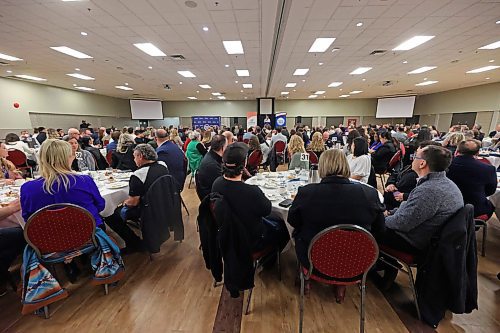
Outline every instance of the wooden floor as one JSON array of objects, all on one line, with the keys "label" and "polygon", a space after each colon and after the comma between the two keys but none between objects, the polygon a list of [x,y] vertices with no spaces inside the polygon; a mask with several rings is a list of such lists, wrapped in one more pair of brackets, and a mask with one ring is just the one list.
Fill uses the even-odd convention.
[{"label": "wooden floor", "polygon": [[[102,288],[89,285],[89,278],[81,277],[77,284],[63,283],[70,293],[68,298],[51,305],[51,318],[46,320],[34,315],[20,316],[20,298],[13,291],[0,298],[0,332],[216,332],[238,332],[238,326],[227,329],[219,329],[225,325],[214,325],[223,287],[214,287],[210,273],[205,268],[201,253],[198,249],[199,243],[195,222],[199,202],[194,190],[185,188],[183,196],[191,214],[189,218],[185,215],[186,240],[181,243],[174,243],[171,239],[162,246],[162,256],[151,263],[145,254],[134,254],[125,257],[126,277],[105,296]],[[262,271],[257,278],[250,314],[241,318],[241,332],[298,332],[298,289],[295,285],[295,257],[292,249],[283,255],[283,281],[278,281],[275,270]],[[467,315],[447,315],[436,332],[500,332],[500,283],[495,276],[500,270],[500,224],[495,217],[490,222],[487,257],[479,257],[478,283],[479,287],[479,310]],[[392,306],[378,289],[369,281],[367,290],[366,313],[366,332],[434,332],[434,330],[421,324],[415,319],[406,276],[399,274],[396,287],[389,292]],[[335,304],[331,288],[313,283],[310,294],[306,299],[304,332],[357,332],[359,327],[359,292],[356,287],[348,287],[345,304]],[[241,305],[241,300],[233,306],[238,315]],[[229,316],[217,315],[222,321]]]}]

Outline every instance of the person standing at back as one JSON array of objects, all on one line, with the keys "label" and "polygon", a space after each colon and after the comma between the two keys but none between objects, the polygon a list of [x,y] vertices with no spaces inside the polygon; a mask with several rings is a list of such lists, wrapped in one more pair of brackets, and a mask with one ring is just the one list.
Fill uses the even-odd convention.
[{"label": "person standing at back", "polygon": [[196,176],[196,191],[201,201],[202,199],[211,192],[212,186],[216,179],[222,175],[222,157],[227,145],[227,141],[225,135],[215,135],[212,140],[211,148],[202,160]]},{"label": "person standing at back", "polygon": [[183,151],[173,141],[169,139],[169,133],[164,129],[158,129],[156,132],[156,142],[158,145],[156,152],[158,155],[158,161],[163,161],[167,166],[170,173],[173,177],[177,183],[179,191],[183,188],[186,175],[186,171],[184,165],[184,161],[185,159]]}]

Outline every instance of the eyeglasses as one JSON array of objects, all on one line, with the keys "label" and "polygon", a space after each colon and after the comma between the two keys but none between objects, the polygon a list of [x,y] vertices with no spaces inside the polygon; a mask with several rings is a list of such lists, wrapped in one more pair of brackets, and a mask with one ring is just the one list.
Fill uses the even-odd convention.
[{"label": "eyeglasses", "polygon": [[420,157],[419,157],[415,155],[414,157],[413,155],[413,159],[416,160],[426,160],[424,158]]}]

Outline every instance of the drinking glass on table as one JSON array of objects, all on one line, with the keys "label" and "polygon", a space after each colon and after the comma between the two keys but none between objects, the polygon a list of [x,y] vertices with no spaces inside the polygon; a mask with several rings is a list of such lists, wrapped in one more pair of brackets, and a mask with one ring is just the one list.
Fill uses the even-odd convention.
[{"label": "drinking glass on table", "polygon": [[296,175],[297,176],[298,176],[301,170],[301,168],[300,167],[296,167],[295,166],[294,171]]}]

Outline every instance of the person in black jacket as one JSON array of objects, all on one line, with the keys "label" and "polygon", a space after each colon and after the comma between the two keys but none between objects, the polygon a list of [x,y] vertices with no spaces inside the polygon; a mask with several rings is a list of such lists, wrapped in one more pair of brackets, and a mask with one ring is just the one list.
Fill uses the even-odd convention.
[{"label": "person in black jacket", "polygon": [[86,136],[85,136],[81,138],[81,147],[82,149],[90,152],[93,156],[96,161],[98,171],[99,170],[104,170],[109,167],[109,165],[105,158],[101,153],[99,149],[92,146],[93,142],[93,138]]},{"label": "person in black jacket", "polygon": [[392,141],[392,137],[389,131],[383,131],[379,133],[380,142],[382,142],[382,146],[379,147],[372,155],[372,164],[374,168],[376,173],[382,173],[386,171],[388,167],[389,162],[396,152],[396,149]]},{"label": "person in black jacket", "polygon": [[[376,236],[384,231],[384,214],[385,206],[381,203],[376,189],[367,185],[349,180],[350,170],[347,160],[343,152],[337,149],[324,151],[319,160],[319,174],[322,179],[320,183],[307,185],[299,188],[298,192],[289,211],[288,221],[295,229],[293,233],[297,258],[304,267],[309,267],[308,250],[309,245],[314,236],[328,227],[339,224],[356,224],[370,231]],[[341,302],[345,294],[345,286],[336,288],[337,300]]]},{"label": "person in black jacket", "polygon": [[135,145],[133,137],[127,133],[122,133],[118,141],[117,149],[112,153],[112,158],[111,167],[114,169],[125,170],[129,170],[136,171],[137,167],[134,161],[133,152]]},{"label": "person in black jacket", "polygon": [[215,135],[212,139],[211,144],[211,148],[203,158],[195,177],[196,179],[196,191],[200,201],[212,191],[212,186],[216,179],[222,175],[222,156],[227,146],[227,141],[225,136],[221,135]]},{"label": "person in black jacket", "polygon": [[475,158],[478,156],[481,144],[478,140],[470,139],[459,143],[457,148],[458,154],[453,160],[448,170],[447,175],[459,188],[463,196],[465,203],[474,205],[474,216],[477,217],[483,215],[490,217],[493,213],[495,208],[491,202],[487,197],[495,193],[497,186],[497,180],[495,167],[479,161]]}]

